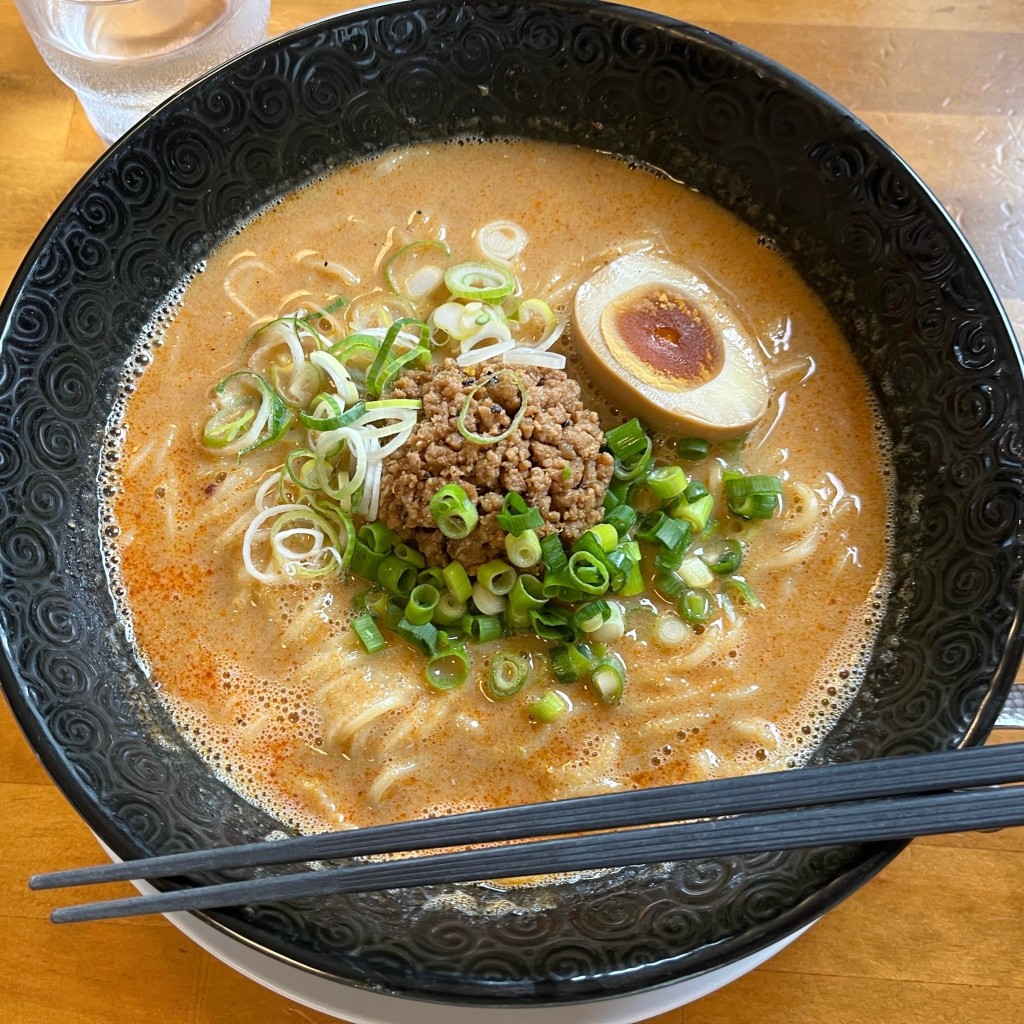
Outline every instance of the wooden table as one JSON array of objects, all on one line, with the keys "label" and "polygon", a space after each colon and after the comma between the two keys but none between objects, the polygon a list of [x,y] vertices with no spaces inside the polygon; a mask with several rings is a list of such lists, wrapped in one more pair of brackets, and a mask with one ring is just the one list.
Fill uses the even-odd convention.
[{"label": "wooden table", "polygon": [[[1024,1],[1015,0],[666,0],[645,5],[739,40],[793,68],[855,111],[899,151],[939,195],[976,248],[1024,337]],[[779,956],[718,994],[655,1018],[657,1024],[809,1024],[826,1021],[847,1024],[1010,1024],[1024,1019],[1024,829],[916,841],[897,861]],[[0,817],[4,830],[0,876],[0,1024],[187,1022],[191,1024],[326,1022],[330,1018],[290,1003],[230,970],[187,940],[162,918],[57,928],[46,921],[52,897],[28,892],[24,881],[33,870],[97,861],[99,852],[88,830],[48,780],[4,706],[0,710]],[[46,217],[103,150],[72,94],[46,70],[9,0],[0,0],[0,194],[0,288],[5,288]],[[271,28],[276,33],[354,5],[322,0],[274,0]],[[444,1017],[424,1007],[425,1023]],[[1004,733],[1001,739],[1024,739],[1023,733]]]}]

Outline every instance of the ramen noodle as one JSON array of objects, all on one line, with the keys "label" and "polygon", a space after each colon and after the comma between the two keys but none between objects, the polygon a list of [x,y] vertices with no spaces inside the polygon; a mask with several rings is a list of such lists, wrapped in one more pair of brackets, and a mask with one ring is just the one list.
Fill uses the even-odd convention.
[{"label": "ramen noodle", "polygon": [[[514,141],[434,145],[404,150],[337,171],[272,205],[221,245],[170,300],[165,318],[142,339],[109,431],[118,442],[102,473],[113,529],[106,560],[138,653],[180,731],[228,784],[296,829],[315,832],[494,806],[791,767],[804,761],[849,702],[861,679],[886,595],[888,480],[884,434],[866,380],[820,301],[766,241],[704,197],[661,175],[602,154],[554,145]],[[288,410],[279,439],[239,456],[233,445],[263,415],[260,438],[272,429],[272,413],[248,409],[234,421],[217,420],[215,384],[257,364],[282,391],[304,387],[298,377],[278,379],[291,343],[307,361],[312,348],[363,332],[380,342],[395,320],[417,321],[429,292],[434,310],[444,303],[443,264],[483,259],[508,268],[522,299],[535,297],[564,331],[550,346],[605,431],[632,418],[624,393],[602,393],[584,369],[570,316],[578,287],[616,259],[639,256],[669,262],[710,283],[755,345],[767,384],[767,408],[749,432],[680,461],[671,438],[652,431],[654,465],[677,465],[708,490],[714,537],[701,548],[742,551],[742,570],[710,587],[714,602],[701,621],[688,623],[646,567],[642,591],[605,593],[623,623],[592,646],[622,669],[624,691],[609,701],[587,684],[551,676],[551,641],[525,629],[462,644],[470,671],[464,683],[439,691],[424,678],[424,653],[385,626],[385,604],[378,605],[385,649],[368,654],[351,624],[366,614],[368,581],[340,566],[345,530],[313,527],[308,503],[279,544],[312,543],[296,574],[267,569],[266,510],[302,490],[282,477],[285,454],[302,448],[306,434]],[[747,478],[778,479],[769,518],[748,520],[729,511],[736,465]],[[486,685],[493,664],[509,654],[531,669],[529,681],[513,698],[497,701]],[[371,460],[366,480],[348,491],[354,529],[369,519]],[[345,410],[307,395],[307,407],[341,423]],[[507,373],[524,387],[556,362]],[[658,497],[640,487],[636,503],[643,515],[658,507]],[[556,714],[542,714],[537,701],[557,693]],[[393,415],[399,425],[416,421],[417,411]],[[301,477],[304,455],[289,463]]]}]

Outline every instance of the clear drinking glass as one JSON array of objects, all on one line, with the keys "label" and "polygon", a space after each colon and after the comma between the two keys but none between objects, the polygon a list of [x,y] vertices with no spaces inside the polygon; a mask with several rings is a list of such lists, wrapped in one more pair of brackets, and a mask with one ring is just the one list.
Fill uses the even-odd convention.
[{"label": "clear drinking glass", "polygon": [[270,0],[13,0],[42,57],[53,72],[76,93],[97,133],[108,143],[120,136],[157,104],[203,72],[266,38]]}]

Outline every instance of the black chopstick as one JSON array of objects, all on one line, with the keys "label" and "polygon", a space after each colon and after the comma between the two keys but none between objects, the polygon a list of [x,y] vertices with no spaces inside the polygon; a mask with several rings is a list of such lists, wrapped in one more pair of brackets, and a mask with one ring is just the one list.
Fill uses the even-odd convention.
[{"label": "black chopstick", "polygon": [[1024,787],[1006,787],[880,799],[587,835],[419,857],[250,880],[62,908],[52,911],[51,921],[65,923],[278,901],[287,899],[542,874],[550,874],[620,866],[858,842],[872,842],[951,832],[1024,824]]},{"label": "black chopstick", "polygon": [[871,760],[609,794],[490,810],[341,832],[187,852],[35,875],[29,881],[30,888],[42,889],[120,880],[166,877],[245,867],[330,860],[390,852],[403,852],[640,826],[657,823],[846,802],[907,794],[920,794],[1024,780],[1024,743]]}]

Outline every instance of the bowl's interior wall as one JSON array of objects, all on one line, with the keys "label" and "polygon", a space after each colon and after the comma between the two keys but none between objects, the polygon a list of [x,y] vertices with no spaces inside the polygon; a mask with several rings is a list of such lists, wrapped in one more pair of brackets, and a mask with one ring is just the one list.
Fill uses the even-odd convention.
[{"label": "bowl's interior wall", "polygon": [[[442,5],[417,2],[366,11],[307,28],[225,67],[151,118],[105,158],[60,209],[21,272],[0,317],[0,608],[7,663],[1,667],[9,700],[48,767],[97,832],[121,855],[227,843],[268,834],[276,824],[221,785],[170,727],[117,622],[101,562],[96,477],[105,424],[132,344],[173,287],[226,233],[273,198],[335,166],[409,142],[468,135],[536,137],[610,150],[652,165],[705,192],[755,226],[798,266],[839,319],[876,389],[892,437],[895,480],[894,590],[867,685],[818,757],[833,760],[950,747],[986,727],[978,708],[1006,693],[1020,652],[1013,624],[1019,600],[1022,383],[1013,341],[982,273],[942,211],[886,147],[829,101],[767,63],[708,34],[607,5],[572,3]],[[522,915],[473,919],[417,895],[351,897],[219,913],[215,919],[261,944],[356,982],[414,994],[506,1001],[584,998],[659,982],[742,955],[823,909],[880,865],[893,847],[809,851],[617,872],[586,885],[551,887],[554,911],[538,904]]]}]

